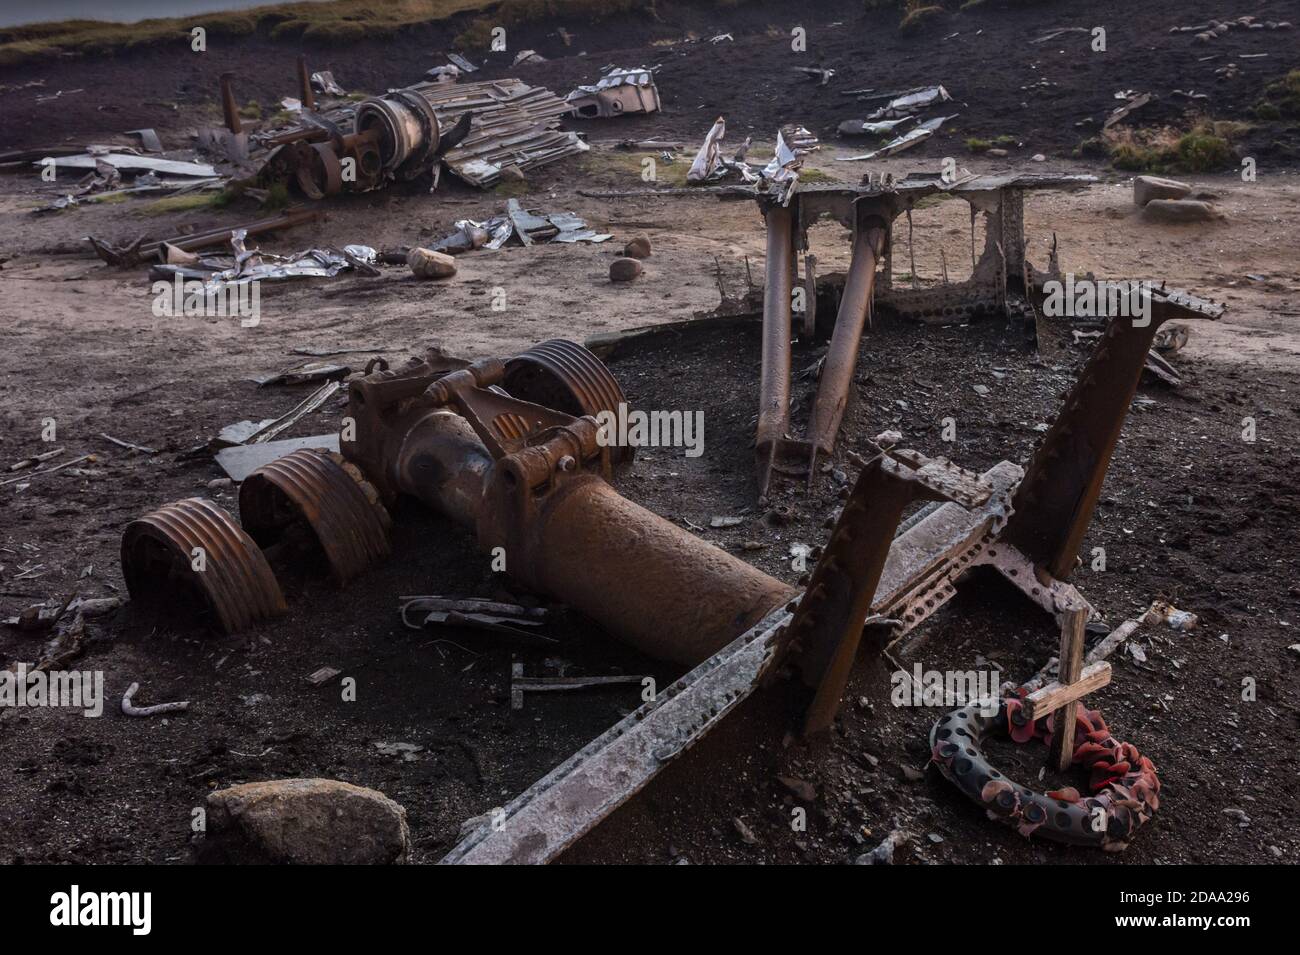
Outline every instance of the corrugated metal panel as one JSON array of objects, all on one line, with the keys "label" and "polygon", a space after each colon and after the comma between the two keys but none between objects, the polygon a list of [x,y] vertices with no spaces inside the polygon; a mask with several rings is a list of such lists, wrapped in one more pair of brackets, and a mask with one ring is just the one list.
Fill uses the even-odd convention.
[{"label": "corrugated metal panel", "polygon": [[524,171],[585,151],[589,148],[576,134],[559,130],[559,117],[571,111],[571,106],[548,90],[529,86],[515,78],[465,84],[419,84],[408,89],[421,95],[433,108],[443,129],[451,128],[466,111],[473,114],[471,130],[467,138],[443,155],[442,160],[453,173],[476,186],[488,187],[497,182],[503,167],[512,166]]}]

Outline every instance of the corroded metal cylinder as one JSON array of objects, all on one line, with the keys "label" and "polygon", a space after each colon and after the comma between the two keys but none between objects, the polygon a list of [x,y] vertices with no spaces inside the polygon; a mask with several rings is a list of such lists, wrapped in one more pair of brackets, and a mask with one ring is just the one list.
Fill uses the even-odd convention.
[{"label": "corroded metal cylinder", "polygon": [[871,309],[877,262],[885,243],[886,223],[873,216],[868,222],[860,223],[855,231],[850,267],[829,348],[821,372],[819,385],[808,433],[818,452],[829,454],[833,449],[846,404],[857,361],[860,341]]},{"label": "corroded metal cylinder", "polygon": [[756,437],[756,450],[761,469],[787,431],[789,423],[789,390],[791,359],[791,330],[793,263],[793,218],[790,208],[774,206],[766,211],[767,237],[766,260],[766,279],[764,296],[759,408]]},{"label": "corroded metal cylinder", "polygon": [[600,477],[580,471],[565,473],[566,453],[558,451],[560,468],[554,473],[544,458],[551,449],[530,449],[499,462],[489,481],[478,523],[479,545],[486,550],[503,547],[507,573],[535,589],[553,595],[600,623],[623,641],[656,658],[692,665],[704,661],[798,591],[620,495]]}]

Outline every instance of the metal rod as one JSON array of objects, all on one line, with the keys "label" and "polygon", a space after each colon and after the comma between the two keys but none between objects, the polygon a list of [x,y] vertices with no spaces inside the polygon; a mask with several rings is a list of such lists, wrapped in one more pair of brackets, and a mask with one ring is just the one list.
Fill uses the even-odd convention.
[{"label": "metal rod", "polygon": [[809,432],[815,450],[827,454],[832,451],[844,411],[855,368],[862,333],[869,320],[878,259],[884,246],[885,224],[874,216],[869,222],[860,224],[856,230],[850,267],[829,349],[823,364]]},{"label": "metal rod", "polygon": [[299,54],[297,61],[297,69],[300,93],[300,100],[303,108],[307,110],[315,110],[314,94],[311,84],[310,75],[305,54]]},{"label": "metal rod", "polygon": [[242,132],[242,125],[239,115],[233,91],[233,72],[226,72],[221,74],[220,81],[220,87],[225,124],[232,134],[237,135]]},{"label": "metal rod", "polygon": [[760,396],[756,440],[760,494],[765,493],[775,449],[788,430],[791,357],[791,305],[793,274],[793,247],[792,212],[786,207],[774,206],[766,211],[767,233],[766,280],[764,296]]}]

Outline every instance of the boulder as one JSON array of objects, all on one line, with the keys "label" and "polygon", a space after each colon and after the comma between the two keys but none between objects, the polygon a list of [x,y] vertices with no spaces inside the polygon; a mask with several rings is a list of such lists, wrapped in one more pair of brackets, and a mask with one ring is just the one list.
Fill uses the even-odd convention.
[{"label": "boulder", "polygon": [[1192,191],[1192,186],[1178,181],[1152,176],[1139,176],[1134,179],[1134,203],[1139,207],[1144,207],[1153,199],[1181,199],[1187,197]]},{"label": "boulder", "polygon": [[263,864],[380,864],[405,863],[411,843],[405,808],[377,791],[330,779],[285,779],[238,785],[207,796],[206,835],[199,848],[200,863]]},{"label": "boulder", "polygon": [[457,266],[452,256],[420,247],[410,249],[407,258],[407,262],[412,272],[417,278],[433,280],[447,278],[455,275],[457,271]]},{"label": "boulder", "polygon": [[643,267],[638,259],[629,257],[622,257],[615,260],[610,266],[609,273],[612,282],[631,282],[643,273]]},{"label": "boulder", "polygon": [[623,256],[638,259],[643,259],[648,258],[651,254],[651,244],[649,238],[641,233],[634,237],[625,245]]},{"label": "boulder", "polygon": [[1223,214],[1208,203],[1196,200],[1184,199],[1153,199],[1142,208],[1141,216],[1144,221],[1160,223],[1178,224],[1210,222],[1224,218]]}]

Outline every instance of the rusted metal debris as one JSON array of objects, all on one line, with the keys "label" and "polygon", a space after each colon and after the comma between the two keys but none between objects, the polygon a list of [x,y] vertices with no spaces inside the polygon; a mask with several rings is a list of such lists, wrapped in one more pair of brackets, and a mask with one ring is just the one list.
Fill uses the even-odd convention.
[{"label": "rusted metal debris", "polygon": [[389,556],[390,518],[377,493],[356,467],[344,461],[341,455],[323,453],[310,449],[300,449],[259,468],[241,484],[239,496],[241,520],[246,531],[263,549],[275,545],[296,523],[306,522],[324,552],[336,580],[341,586]]},{"label": "rusted metal debris", "polygon": [[[934,323],[957,323],[983,313],[1009,314],[1018,299],[1035,292],[1026,286],[1027,266],[1023,225],[1023,192],[1028,189],[1082,187],[1096,180],[1090,176],[967,176],[948,181],[937,175],[909,177],[898,181],[871,178],[858,187],[814,184],[798,186],[786,201],[754,191],[767,223],[766,283],[763,314],[763,348],[758,421],[755,444],[759,497],[767,495],[773,471],[809,476],[815,472],[817,456],[831,453],[847,401],[861,339],[877,306],[900,316]],[[792,295],[796,272],[796,254],[809,254],[808,229],[823,217],[834,218],[853,232],[852,259],[818,389],[811,421],[803,439],[790,436],[790,342],[794,336]],[[976,213],[985,214],[985,247],[968,281],[917,288],[912,267],[912,288],[899,289],[892,282],[892,238],[895,221],[926,197],[942,193],[955,194],[971,204],[972,246]],[[816,279],[805,282],[804,310],[817,307]],[[799,335],[815,335],[815,324],[803,315]]]},{"label": "rusted metal debris", "polygon": [[[341,437],[342,458],[301,450],[252,474],[241,491],[240,506],[249,534],[208,501],[181,501],[131,525],[123,542],[124,570],[134,598],[173,580],[198,588],[217,609],[225,629],[236,629],[284,610],[273,576],[258,546],[305,524],[344,580],[387,553],[384,504],[402,495],[415,498],[474,533],[482,550],[507,552],[511,577],[584,613],[616,637],[656,657],[696,668],[511,803],[505,827],[483,825],[443,861],[549,861],[578,839],[735,708],[762,680],[797,671],[807,688],[806,733],[829,727],[864,636],[877,653],[900,642],[955,594],[957,585],[975,566],[991,565],[1045,610],[1058,615],[1089,606],[1068,580],[1149,347],[1160,324],[1172,316],[1217,318],[1223,309],[1178,291],[1152,291],[1153,321],[1144,328],[1114,317],[1026,470],[1005,461],[979,476],[917,452],[883,447],[866,462],[804,594],[624,498],[610,483],[632,449],[606,447],[595,415],[627,406],[619,384],[597,358],[573,342],[549,341],[509,360],[462,361],[435,351],[397,371],[378,359],[350,385],[348,414],[356,433]],[[892,217],[878,214],[882,206],[830,194],[825,208],[853,215],[860,268],[848,315],[865,310]],[[792,266],[794,226],[826,211],[769,205],[771,261]],[[202,578],[184,563],[195,547],[214,549],[218,574]],[[792,268],[769,270],[769,303],[789,301]],[[788,349],[789,315],[765,348],[765,370],[781,366],[781,338]],[[861,319],[841,313],[846,337],[856,342]],[[917,499],[939,502],[903,522],[905,509]]]},{"label": "rusted metal debris", "polygon": [[242,231],[248,236],[255,236],[290,228],[316,220],[322,215],[321,211],[304,208],[290,208],[271,216],[240,225],[223,227],[196,234],[180,235],[161,240],[150,240],[143,235],[127,245],[116,245],[93,235],[86,238],[98,256],[110,266],[129,267],[152,261],[165,262],[165,246],[169,245],[186,252],[190,252],[228,244],[235,230]]},{"label": "rusted metal debris", "polygon": [[645,68],[610,70],[593,85],[580,86],[568,95],[566,101],[577,116],[584,118],[609,118],[631,113],[650,113],[660,110],[660,101],[652,70]]},{"label": "rusted metal debris", "polygon": [[[867,464],[802,597],[792,597],[676,683],[577,753],[504,807],[506,825],[480,825],[441,861],[448,864],[507,862],[545,863],[559,856],[716,725],[785,662],[800,673],[814,694],[805,716],[805,730],[813,733],[830,725],[866,623],[874,653],[892,639],[895,644],[955,595],[958,581],[980,564],[992,565],[1036,603],[1057,616],[1089,606],[1075,588],[1021,551],[1012,536],[1013,503],[1031,488],[1027,474],[1041,475],[1034,484],[1062,484],[1062,508],[1041,510],[1018,526],[1032,528],[1045,521],[1040,538],[1028,541],[1033,553],[1073,568],[1074,552],[1066,562],[1064,548],[1078,545],[1077,528],[1088,521],[1114,442],[1066,455],[1055,442],[1043,442],[1025,470],[1005,461],[978,477],[907,451],[885,451]],[[1145,330],[1141,339],[1115,332],[1100,343],[1058,419],[1061,434],[1111,435],[1122,426],[1146,349]],[[1181,293],[1163,292],[1162,310],[1215,318],[1222,310]],[[951,499],[900,525],[898,520],[907,502],[918,496]],[[1100,379],[1118,392],[1111,403],[1079,400],[1094,391]],[[1075,501],[1077,512],[1065,513],[1064,501]]]},{"label": "rusted metal debris", "polygon": [[[201,133],[200,145],[238,164],[251,163],[262,182],[291,182],[308,198],[316,199],[346,191],[366,191],[433,172],[435,187],[440,166],[481,189],[492,186],[506,170],[522,172],[586,150],[588,146],[574,133],[559,130],[559,119],[573,108],[551,92],[510,78],[472,83],[422,82],[355,102],[335,100],[325,109],[317,109],[304,58],[297,63],[302,109],[297,125],[250,138],[237,112],[230,73],[221,78],[226,127]],[[315,83],[324,92],[338,89],[330,77],[329,84]]]},{"label": "rusted metal debris", "polygon": [[193,498],[171,503],[127,525],[121,545],[123,575],[133,601],[148,602],[183,591],[201,597],[216,615],[220,628],[231,634],[284,613],[287,609],[281,590],[260,548],[221,507],[208,500]]}]

